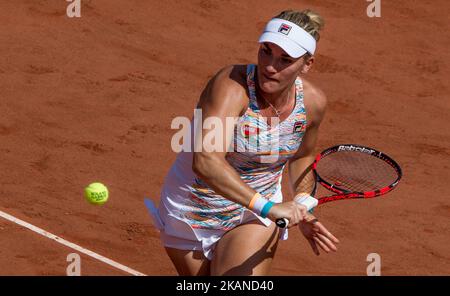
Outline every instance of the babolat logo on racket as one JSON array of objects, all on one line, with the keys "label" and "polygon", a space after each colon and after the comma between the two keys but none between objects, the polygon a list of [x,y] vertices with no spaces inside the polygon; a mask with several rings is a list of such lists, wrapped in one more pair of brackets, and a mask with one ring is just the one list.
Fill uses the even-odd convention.
[{"label": "babolat logo on racket", "polygon": [[338,149],[338,151],[355,151],[369,154],[373,154],[375,151],[376,150],[369,149],[363,148],[365,147],[361,147],[350,145],[340,145]]},{"label": "babolat logo on racket", "polygon": [[278,31],[279,32],[283,34],[288,35],[292,27],[288,25],[283,23],[280,27]]}]

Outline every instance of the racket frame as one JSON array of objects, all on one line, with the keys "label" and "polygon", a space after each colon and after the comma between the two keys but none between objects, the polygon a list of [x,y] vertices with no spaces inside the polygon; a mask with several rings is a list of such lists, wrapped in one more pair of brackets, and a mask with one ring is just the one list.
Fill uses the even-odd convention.
[{"label": "racket frame", "polygon": [[[312,170],[315,180],[314,188],[311,196],[314,197],[317,192],[317,183],[319,183],[330,191],[335,193],[335,195],[327,196],[318,199],[318,206],[327,202],[346,199],[365,198],[371,198],[385,194],[393,190],[399,182],[402,176],[402,171],[399,165],[389,156],[375,149],[360,145],[350,144],[341,144],[326,149],[317,155],[312,166]],[[351,151],[355,151],[368,154],[372,156],[380,158],[394,168],[398,175],[397,179],[391,184],[383,188],[372,191],[364,192],[351,192],[343,188],[341,188],[330,183],[321,178],[316,169],[319,161],[329,155],[342,150]],[[284,228],[289,224],[289,220],[286,217],[281,219],[277,219],[276,224],[279,228]]]},{"label": "racket frame", "polygon": [[[327,202],[344,199],[365,198],[371,198],[385,194],[393,190],[399,182],[402,176],[402,171],[399,165],[390,157],[384,153],[369,147],[353,144],[341,144],[326,149],[317,155],[312,167],[317,183],[319,183],[330,191],[336,193],[334,195],[318,198],[320,205]],[[321,178],[317,171],[317,166],[320,160],[333,153],[336,153],[340,151],[355,151],[361,153],[365,153],[381,159],[391,166],[397,173],[397,179],[391,184],[380,189],[364,192],[353,192],[330,183]]]}]

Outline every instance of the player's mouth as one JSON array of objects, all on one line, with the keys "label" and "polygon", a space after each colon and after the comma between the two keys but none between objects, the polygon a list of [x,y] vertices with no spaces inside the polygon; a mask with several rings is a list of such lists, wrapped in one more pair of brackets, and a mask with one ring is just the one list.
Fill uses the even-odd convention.
[{"label": "player's mouth", "polygon": [[262,75],[266,80],[270,81],[279,82],[278,80],[271,78],[267,75],[264,73],[262,73]]}]

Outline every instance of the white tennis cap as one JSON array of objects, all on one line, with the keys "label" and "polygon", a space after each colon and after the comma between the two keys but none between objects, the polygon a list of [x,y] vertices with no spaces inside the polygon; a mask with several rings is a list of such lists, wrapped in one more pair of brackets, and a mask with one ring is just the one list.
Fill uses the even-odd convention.
[{"label": "white tennis cap", "polygon": [[259,43],[268,42],[273,43],[281,47],[289,55],[294,58],[299,58],[307,52],[313,55],[316,48],[316,41],[312,35],[296,24],[286,20],[277,18],[274,18],[267,24],[262,35],[260,36]]}]

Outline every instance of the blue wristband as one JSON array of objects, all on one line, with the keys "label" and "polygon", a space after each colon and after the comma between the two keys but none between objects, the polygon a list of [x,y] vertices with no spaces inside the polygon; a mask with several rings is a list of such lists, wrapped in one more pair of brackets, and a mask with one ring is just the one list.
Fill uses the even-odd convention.
[{"label": "blue wristband", "polygon": [[261,217],[266,218],[271,208],[273,207],[274,203],[269,201],[269,202],[266,203],[263,208],[261,212]]}]

